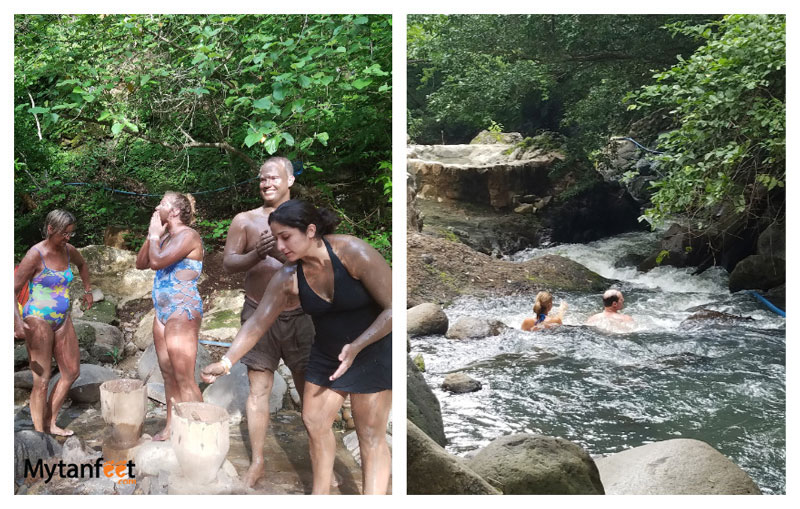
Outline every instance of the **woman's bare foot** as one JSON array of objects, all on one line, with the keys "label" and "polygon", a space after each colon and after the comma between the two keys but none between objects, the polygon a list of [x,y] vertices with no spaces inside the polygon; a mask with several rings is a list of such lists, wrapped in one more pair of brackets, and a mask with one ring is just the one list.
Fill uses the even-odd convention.
[{"label": "woman's bare foot", "polygon": [[64,429],[59,427],[54,424],[51,424],[47,432],[53,435],[64,437],[68,437],[74,435],[73,431],[69,429]]},{"label": "woman's bare foot", "polygon": [[247,471],[244,478],[245,485],[249,488],[253,488],[258,481],[264,474],[264,463],[262,458],[261,460],[253,461]]},{"label": "woman's bare foot", "polygon": [[169,439],[170,437],[170,432],[169,427],[165,427],[165,428],[153,436],[152,439],[154,441],[165,441]]}]

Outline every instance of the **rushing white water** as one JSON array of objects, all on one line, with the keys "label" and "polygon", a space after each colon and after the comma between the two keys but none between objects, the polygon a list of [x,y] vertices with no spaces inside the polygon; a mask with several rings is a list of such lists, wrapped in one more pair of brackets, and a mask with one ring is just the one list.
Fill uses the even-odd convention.
[{"label": "rushing white water", "polygon": [[[465,297],[445,310],[451,323],[463,315],[497,318],[511,328],[496,337],[455,342],[436,335],[412,340],[412,355],[422,353],[427,367],[426,378],[441,402],[449,451],[463,455],[511,432],[541,433],[570,439],[597,456],[669,438],[695,438],[709,443],[747,471],[765,493],[785,493],[785,320],[764,308],[745,292],[729,294],[725,270],[713,269],[692,277],[692,270],[662,267],[640,274],[632,267],[614,268],[614,264],[623,254],[652,252],[658,240],[654,233],[632,233],[584,245],[568,245],[517,253],[516,261],[554,253],[573,259],[605,277],[617,280],[625,296],[625,312],[635,318],[635,332],[623,334],[608,333],[583,325],[589,316],[602,310],[600,294],[554,293],[554,305],[565,299],[570,304],[562,328],[530,333],[518,330],[523,318],[532,315],[531,307],[537,288],[532,288],[530,295],[484,299]],[[454,395],[439,389],[446,372],[463,371],[484,384],[477,393]],[[751,318],[742,321],[681,323],[699,307]]]}]

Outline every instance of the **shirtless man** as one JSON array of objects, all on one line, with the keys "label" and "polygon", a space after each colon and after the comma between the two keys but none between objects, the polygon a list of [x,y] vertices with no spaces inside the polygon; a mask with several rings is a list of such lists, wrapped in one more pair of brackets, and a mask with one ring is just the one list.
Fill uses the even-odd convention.
[{"label": "shirtless man", "polygon": [[633,317],[621,313],[624,303],[624,298],[621,292],[615,289],[609,289],[603,295],[604,311],[591,316],[585,324],[592,326],[596,326],[622,332],[630,330],[633,326]]},{"label": "shirtless man", "polygon": [[[267,160],[262,166],[259,173],[260,182],[259,187],[264,206],[235,215],[227,235],[223,262],[225,270],[229,273],[246,272],[244,284],[245,298],[241,319],[242,324],[253,314],[263,296],[269,282],[282,266],[286,258],[276,249],[276,240],[272,235],[268,222],[269,215],[280,205],[290,199],[290,188],[294,182],[293,167],[288,158],[274,157]],[[302,400],[305,381],[304,373],[315,334],[312,319],[303,313],[298,303],[296,308],[282,313],[274,324],[259,341],[240,361],[247,366],[250,388],[246,407],[248,432],[252,451],[252,461],[244,480],[248,487],[253,487],[264,473],[264,442],[269,423],[269,399],[273,385],[274,373],[281,358],[291,371],[295,386]]]}]

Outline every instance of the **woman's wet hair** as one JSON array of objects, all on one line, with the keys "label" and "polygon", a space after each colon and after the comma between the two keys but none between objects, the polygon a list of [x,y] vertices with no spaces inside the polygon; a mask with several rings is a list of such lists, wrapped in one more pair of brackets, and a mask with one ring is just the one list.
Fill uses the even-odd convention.
[{"label": "woman's wet hair", "polygon": [[48,213],[46,217],[43,232],[44,237],[47,238],[51,235],[48,232],[50,226],[53,230],[53,234],[63,233],[69,225],[76,223],[76,217],[71,213],[62,209],[56,209]]},{"label": "woman's wet hair", "polygon": [[277,222],[286,226],[293,227],[305,232],[310,224],[316,225],[316,232],[315,237],[319,237],[332,233],[340,222],[340,218],[333,212],[325,208],[318,208],[307,202],[295,199],[282,203],[275,211],[270,214],[268,221],[270,223]]},{"label": "woman's wet hair", "polygon": [[179,210],[181,222],[187,226],[191,226],[194,224],[195,216],[195,200],[193,196],[189,194],[184,194],[176,192],[167,192],[164,196],[168,196],[172,199],[173,206]]},{"label": "woman's wet hair", "polygon": [[552,307],[552,295],[548,292],[542,291],[537,294],[533,308],[534,313],[538,315],[548,313]]},{"label": "woman's wet hair", "polygon": [[619,300],[620,293],[616,290],[609,290],[605,292],[602,298],[604,307],[609,307]]}]

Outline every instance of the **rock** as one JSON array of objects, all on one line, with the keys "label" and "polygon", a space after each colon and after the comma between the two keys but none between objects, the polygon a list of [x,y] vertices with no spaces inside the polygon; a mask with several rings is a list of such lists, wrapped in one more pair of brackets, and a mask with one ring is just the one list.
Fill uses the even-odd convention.
[{"label": "rock", "polygon": [[[120,378],[113,370],[104,367],[92,364],[80,364],[80,374],[68,391],[68,397],[75,403],[97,403],[100,399],[100,385],[105,381]],[[48,391],[51,391],[60,378],[60,373],[51,378]]]},{"label": "rock", "polygon": [[785,225],[780,225],[774,222],[760,234],[757,241],[757,249],[756,254],[772,257],[786,259],[786,238]]},{"label": "rock", "polygon": [[478,381],[473,379],[464,373],[450,373],[445,378],[442,384],[443,389],[453,393],[466,393],[478,391],[482,388],[482,384]]},{"label": "rock", "polygon": [[552,196],[545,196],[545,197],[538,200],[534,202],[534,206],[536,210],[540,210],[547,206],[552,200]]},{"label": "rock", "polygon": [[434,263],[436,259],[431,255],[426,253],[421,256],[421,258],[424,264],[430,265]]},{"label": "rock", "polygon": [[18,345],[14,347],[14,368],[17,369],[28,366],[29,365],[29,361],[27,349],[25,345]]},{"label": "rock", "polygon": [[785,259],[758,254],[749,256],[740,261],[731,273],[729,279],[729,288],[731,292],[747,289],[769,290],[771,288],[785,284],[786,276]]},{"label": "rock", "polygon": [[407,172],[407,229],[418,232],[422,230],[423,224],[423,217],[417,205],[417,186],[415,177],[411,174]]},{"label": "rock", "polygon": [[[249,380],[247,372],[248,368],[239,361],[232,367],[230,375],[218,378],[215,382],[207,387],[203,393],[203,402],[214,404],[227,410],[232,424],[238,424],[246,415],[246,405],[250,390]],[[283,407],[283,400],[287,390],[287,384],[283,377],[275,370],[273,386],[269,401],[270,412],[275,413]]]},{"label": "rock", "polygon": [[438,400],[409,356],[407,356],[407,418],[417,426],[424,433],[443,448],[447,442],[443,427],[440,405]]},{"label": "rock", "polygon": [[27,460],[34,466],[40,460],[45,461],[50,458],[61,456],[62,447],[54,438],[47,434],[31,430],[25,430],[14,433],[14,475],[15,479],[23,479],[25,476],[25,465]]},{"label": "rock", "polygon": [[576,444],[560,438],[520,433],[498,438],[479,451],[473,457],[466,461],[466,465],[505,494],[604,494],[604,489],[596,466],[589,454]]},{"label": "rock", "polygon": [[[154,344],[151,344],[143,353],[139,360],[137,367],[137,372],[139,379],[144,380],[150,374],[149,382],[163,383],[163,378],[157,360]],[[201,382],[200,373],[205,366],[213,362],[209,353],[202,345],[198,345],[197,356],[195,364],[195,380],[199,385]]]},{"label": "rock", "polygon": [[504,324],[498,320],[477,318],[466,316],[462,316],[447,330],[446,337],[449,339],[469,339],[491,337],[499,334],[509,328]]},{"label": "rock", "polygon": [[94,346],[96,339],[96,331],[90,322],[79,319],[73,317],[73,323],[78,341],[79,347],[87,351]]},{"label": "rock", "polygon": [[711,494],[715,495],[728,494],[760,494],[760,490],[744,471],[708,444],[694,439],[674,439],[644,445],[607,456],[596,461],[604,485],[608,494],[652,494],[675,495],[684,494],[699,495]]},{"label": "rock", "polygon": [[[154,271],[150,270],[135,270],[136,253],[107,246],[91,245],[79,249],[89,268],[93,287],[99,288],[107,295],[113,295],[119,299],[118,306],[122,306],[130,300],[141,298],[151,294]],[[74,295],[82,294],[82,284],[77,274],[70,287],[75,289]]]},{"label": "rock", "polygon": [[785,284],[772,288],[763,295],[767,300],[780,309],[784,311],[786,310],[786,288]]},{"label": "rock", "polygon": [[[74,320],[76,331],[81,328],[83,336],[87,338],[94,336],[94,340],[91,344],[87,344],[89,339],[84,340],[84,345],[79,338],[79,344],[88,350],[93,360],[98,363],[113,362],[117,362],[122,359],[124,351],[124,336],[121,330],[115,326],[104,322],[93,322],[85,320]],[[85,327],[89,327],[93,330],[93,334],[87,332]]]},{"label": "rock", "polygon": [[694,313],[681,322],[681,326],[689,326],[697,322],[737,323],[740,322],[754,321],[754,319],[750,317],[745,317],[717,311],[705,309],[703,309]]},{"label": "rock", "polygon": [[492,144],[513,145],[522,142],[523,138],[521,134],[516,132],[507,133],[493,132],[487,130],[483,130],[469,142],[472,144]]},{"label": "rock", "polygon": [[155,310],[151,310],[142,317],[133,335],[133,342],[139,350],[146,350],[149,346],[153,344],[153,324],[155,317]]},{"label": "rock", "polygon": [[30,390],[33,388],[33,374],[31,370],[22,370],[14,373],[14,387],[16,388]]},{"label": "rock", "polygon": [[64,463],[81,464],[93,462],[102,456],[102,452],[89,449],[88,451],[84,450],[84,446],[79,438],[73,435],[67,439],[63,445],[61,457]]},{"label": "rock", "polygon": [[624,255],[615,261],[614,266],[615,268],[632,267],[636,267],[644,261],[645,255],[634,253],[629,253]]},{"label": "rock", "polygon": [[440,306],[432,303],[424,303],[407,310],[407,333],[412,336],[419,336],[446,333],[448,328],[448,318]]},{"label": "rock", "polygon": [[86,321],[97,322],[114,325],[119,325],[119,318],[118,320],[116,305],[109,300],[105,300],[93,304],[91,308],[83,311],[82,319]]},{"label": "rock", "polygon": [[147,397],[162,404],[166,404],[165,388],[163,383],[149,382],[147,384]]},{"label": "rock", "polygon": [[514,212],[518,214],[527,214],[532,213],[536,211],[536,208],[531,204],[522,204],[514,209]]},{"label": "rock", "polygon": [[425,494],[464,494],[468,495],[491,494],[502,494],[493,487],[468,467],[462,459],[449,454],[423,432],[411,421],[407,419],[407,491],[408,495]]},{"label": "rock", "polygon": [[158,476],[160,471],[166,471],[172,473],[182,474],[176,455],[169,441],[147,441],[133,450],[134,470],[137,479],[147,476]]}]

